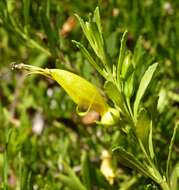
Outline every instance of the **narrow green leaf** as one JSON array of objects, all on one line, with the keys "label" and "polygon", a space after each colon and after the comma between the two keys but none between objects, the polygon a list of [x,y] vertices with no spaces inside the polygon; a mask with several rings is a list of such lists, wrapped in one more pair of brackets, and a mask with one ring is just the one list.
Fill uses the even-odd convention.
[{"label": "narrow green leaf", "polygon": [[177,121],[174,127],[173,133],[172,136],[169,147],[169,151],[167,160],[166,169],[167,178],[169,179],[170,173],[170,166],[172,151],[173,147],[176,135],[178,126],[179,126],[179,121]]},{"label": "narrow green leaf", "polygon": [[73,170],[69,167],[67,163],[63,162],[63,164],[65,172],[69,175],[67,176],[60,174],[59,176],[62,181],[69,187],[73,190],[86,190],[86,189],[77,176]]},{"label": "narrow green leaf", "polygon": [[105,74],[100,67],[95,61],[88,51],[81,43],[74,40],[71,41],[78,47],[89,62],[104,78],[105,76]]},{"label": "narrow green leaf", "polygon": [[58,176],[63,184],[72,188],[73,186],[73,184],[71,184],[71,178],[70,177],[63,174],[59,174],[59,176]]},{"label": "narrow green leaf", "polygon": [[51,0],[46,0],[45,7],[46,12],[46,16],[49,20],[50,18],[50,6]]},{"label": "narrow green leaf", "polygon": [[76,16],[78,19],[80,23],[82,29],[87,39],[93,50],[98,57],[102,62],[103,64],[107,64],[107,60],[104,48],[104,43],[102,35],[101,26],[100,17],[98,7],[94,13],[93,21],[85,22],[77,15]]},{"label": "narrow green leaf", "polygon": [[[93,25],[96,23],[90,22],[86,22],[85,24],[87,32],[87,36],[86,37],[88,36],[88,38],[87,38],[90,44],[94,51],[97,46],[95,39],[95,35],[93,34],[96,32],[97,25],[95,29]],[[94,29],[95,31],[93,31],[93,27]]]},{"label": "narrow green leaf", "polygon": [[102,39],[101,38],[97,25],[95,22],[87,22],[86,25],[88,30],[88,34],[90,37],[90,38],[89,42],[93,50],[98,57],[104,65],[105,64],[107,63],[106,58],[106,57],[104,49],[104,44]]},{"label": "narrow green leaf", "polygon": [[121,41],[121,44],[119,56],[117,66],[117,78],[119,82],[122,66],[122,65],[125,55],[126,47],[127,33],[129,32],[125,31],[123,34]]},{"label": "narrow green leaf", "polygon": [[114,147],[113,152],[117,152],[119,156],[120,160],[120,162],[126,166],[139,172],[143,175],[149,177],[155,181],[155,179],[141,162],[137,160],[134,156],[135,155],[133,155],[122,148],[122,147],[119,146],[115,148]]},{"label": "narrow green leaf", "polygon": [[96,22],[100,36],[102,44],[104,45],[104,43],[102,33],[101,20],[99,11],[99,7],[96,7],[95,11],[94,12],[94,21]]},{"label": "narrow green leaf", "polygon": [[24,20],[25,28],[27,31],[27,26],[29,23],[30,16],[29,15],[31,1],[29,0],[23,0],[23,12]]},{"label": "narrow green leaf", "polygon": [[148,142],[149,134],[151,123],[151,121],[146,110],[145,109],[141,109],[139,113],[135,127],[135,132],[137,137],[140,139],[146,150],[148,150]]},{"label": "narrow green leaf", "polygon": [[99,57],[102,62],[102,63],[106,64],[106,59],[104,51],[104,44],[102,39],[101,41],[101,37],[96,23],[92,22],[91,24],[90,22],[91,30],[91,35],[93,39],[94,43],[94,48],[91,43],[91,47],[92,46],[94,51],[98,57]]},{"label": "narrow green leaf", "polygon": [[148,143],[150,156],[153,160],[155,155],[153,145],[152,134],[153,130],[152,129],[152,122],[151,122],[149,134]]},{"label": "narrow green leaf", "polygon": [[139,85],[139,86],[136,96],[134,104],[134,116],[135,120],[137,118],[137,114],[140,103],[141,100],[149,84],[156,69],[158,65],[158,63],[154,63],[153,65],[149,66],[149,67],[145,73],[144,74]]},{"label": "narrow green leaf", "polygon": [[125,78],[126,80],[128,73],[131,73],[131,66],[133,69],[132,64],[132,55],[130,51],[129,51],[125,53],[125,55],[121,70],[121,76],[124,80]]},{"label": "narrow green leaf", "polygon": [[124,93],[126,97],[130,100],[131,96],[133,95],[134,87],[134,71],[127,79],[125,82],[124,87]]},{"label": "narrow green leaf", "polygon": [[68,176],[62,174],[58,174],[60,175],[58,176],[60,180],[64,185],[68,187],[72,190],[86,190],[85,187],[82,187],[76,184],[72,178]]},{"label": "narrow green leaf", "polygon": [[89,29],[88,23],[87,22],[85,23],[81,17],[76,14],[75,15],[77,18],[79,22],[84,34],[85,34],[86,37],[89,42],[92,41],[91,36]]},{"label": "narrow green leaf", "polygon": [[87,189],[87,190],[91,190],[92,189],[90,176],[91,172],[90,169],[90,165],[88,155],[85,151],[82,155],[82,169],[81,173],[82,171],[82,176],[83,182],[85,186]]}]

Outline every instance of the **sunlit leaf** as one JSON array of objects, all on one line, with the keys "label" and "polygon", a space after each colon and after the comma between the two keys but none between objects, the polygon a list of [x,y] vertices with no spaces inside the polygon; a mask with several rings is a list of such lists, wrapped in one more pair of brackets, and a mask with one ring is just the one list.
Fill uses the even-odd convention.
[{"label": "sunlit leaf", "polygon": [[149,66],[149,67],[145,73],[144,74],[139,85],[139,86],[136,96],[134,104],[134,116],[136,120],[137,115],[138,107],[139,109],[140,102],[149,84],[156,69],[158,65],[158,63],[154,63],[153,65]]},{"label": "sunlit leaf", "polygon": [[152,123],[150,126],[150,130],[149,134],[148,143],[150,156],[153,160],[155,155],[154,150],[153,143],[152,134],[153,130],[152,129]]},{"label": "sunlit leaf", "polygon": [[121,45],[119,55],[117,66],[117,74],[118,80],[119,80],[121,72],[122,66],[123,61],[125,56],[126,47],[127,33],[129,32],[125,31],[123,34],[121,41]]}]

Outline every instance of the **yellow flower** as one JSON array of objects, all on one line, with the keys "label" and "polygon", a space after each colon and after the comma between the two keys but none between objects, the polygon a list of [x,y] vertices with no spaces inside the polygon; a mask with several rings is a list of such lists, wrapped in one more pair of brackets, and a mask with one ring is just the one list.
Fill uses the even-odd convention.
[{"label": "yellow flower", "polygon": [[65,70],[53,69],[49,69],[49,72],[53,79],[57,81],[64,89],[73,100],[74,102],[80,106],[89,107],[93,110],[97,112],[101,115],[105,114],[108,110],[109,108],[104,99],[100,93],[100,91],[92,84],[83,78],[75,74]]},{"label": "yellow flower", "polygon": [[91,83],[86,80],[78,75],[68,71],[59,69],[43,69],[39,67],[26,65],[24,64],[19,64],[17,65],[13,65],[13,68],[24,69],[30,72],[29,73],[29,74],[34,73],[41,74],[45,76],[49,77],[57,82],[67,93],[78,106],[79,107],[83,107],[87,108],[87,113],[89,110],[93,110],[97,112],[101,115],[101,123],[106,125],[110,125],[115,123],[115,119],[113,119],[119,117],[119,113],[116,109],[110,108],[101,94],[99,89]]},{"label": "yellow flower", "polygon": [[107,150],[103,150],[102,153],[101,160],[102,158],[101,167],[100,165],[100,170],[106,179],[109,183],[110,184],[112,185],[114,183],[115,175],[114,171],[112,167],[112,158],[110,154]]}]

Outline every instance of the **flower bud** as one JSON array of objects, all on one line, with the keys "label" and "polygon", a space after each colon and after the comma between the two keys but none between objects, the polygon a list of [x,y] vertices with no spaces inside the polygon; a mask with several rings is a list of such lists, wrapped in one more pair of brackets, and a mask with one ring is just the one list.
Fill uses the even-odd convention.
[{"label": "flower bud", "polygon": [[100,123],[104,125],[108,125],[107,126],[116,124],[119,120],[120,116],[119,111],[113,108],[109,108],[107,112],[104,113],[104,115],[102,115]]}]

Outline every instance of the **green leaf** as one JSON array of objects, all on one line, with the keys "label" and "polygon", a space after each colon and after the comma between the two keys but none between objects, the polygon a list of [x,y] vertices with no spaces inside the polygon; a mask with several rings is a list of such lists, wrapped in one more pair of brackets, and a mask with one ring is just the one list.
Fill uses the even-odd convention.
[{"label": "green leaf", "polygon": [[131,69],[133,68],[132,63],[132,55],[130,51],[126,53],[124,59],[121,70],[121,76],[124,80],[125,79],[129,76],[126,75],[130,75],[127,73],[131,73]]},{"label": "green leaf", "polygon": [[82,169],[81,173],[82,171],[82,176],[83,182],[85,186],[87,189],[87,190],[91,190],[92,189],[90,175],[91,173],[90,168],[90,164],[89,160],[88,155],[85,151],[82,155]]},{"label": "green leaf", "polygon": [[128,33],[126,30],[123,34],[121,41],[121,44],[119,56],[117,66],[117,78],[119,82],[121,72],[122,66],[124,60],[126,48],[127,33]]},{"label": "green leaf", "polygon": [[102,62],[103,63],[105,64],[106,63],[104,49],[104,44],[102,39],[101,38],[97,25],[95,22],[91,22],[90,24],[89,22],[89,29],[92,39],[92,40],[93,41],[89,42],[93,49],[96,54]]},{"label": "green leaf", "polygon": [[88,41],[92,40],[91,39],[90,32],[89,34],[89,29],[88,29],[86,24],[83,20],[79,15],[75,14],[75,15],[77,18],[83,31],[83,32],[85,35]]},{"label": "green leaf", "polygon": [[152,122],[151,122],[149,134],[148,141],[149,150],[150,156],[153,160],[155,155],[153,145],[152,134],[152,130],[153,132],[152,127]]},{"label": "green leaf", "polygon": [[59,177],[63,183],[71,189],[74,190],[87,190],[81,182],[73,170],[69,167],[67,163],[63,162],[64,169],[67,174],[67,176],[62,174],[59,175]]},{"label": "green leaf", "polygon": [[88,51],[81,43],[74,40],[71,41],[80,49],[80,50],[92,66],[104,77],[105,77],[105,74],[100,67],[95,61]]},{"label": "green leaf", "polygon": [[134,71],[127,79],[125,82],[124,87],[124,93],[126,97],[130,100],[131,97],[133,93],[134,89]]},{"label": "green leaf", "polygon": [[27,25],[29,24],[29,20],[30,18],[29,13],[31,1],[29,0],[23,0],[23,13],[24,19],[25,29],[27,29]]},{"label": "green leaf", "polygon": [[166,169],[167,179],[169,179],[170,171],[171,159],[172,151],[176,135],[178,126],[179,126],[179,122],[178,120],[175,124],[173,131],[172,137],[170,142],[168,156],[166,165]]},{"label": "green leaf", "polygon": [[141,109],[141,110],[137,119],[137,121],[135,127],[135,131],[136,135],[141,141],[145,147],[146,150],[148,150],[148,143],[149,135],[150,127],[152,124],[151,120],[150,119],[146,110],[145,109]]},{"label": "green leaf", "polygon": [[71,188],[75,187],[74,186],[71,182],[71,178],[63,174],[59,174],[59,176],[58,176],[61,182],[65,185]]},{"label": "green leaf", "polygon": [[91,21],[90,19],[88,22],[84,22],[77,14],[76,17],[77,17],[79,21],[84,34],[85,34],[86,37],[93,50],[98,57],[101,61],[102,63],[106,65],[107,63],[107,58],[104,47],[104,41],[102,36],[101,23],[100,19],[99,10],[97,7],[94,13],[93,20]]},{"label": "green leaf", "polygon": [[122,96],[117,88],[112,82],[108,81],[106,81],[104,85],[104,89],[109,98],[113,101],[113,103],[123,111],[124,111],[123,101],[124,103]]},{"label": "green leaf", "polygon": [[72,179],[72,178],[62,174],[58,174],[60,175],[58,176],[63,184],[68,187],[72,190],[85,190],[87,189],[83,186],[80,185],[82,184],[78,185],[80,184],[75,184],[77,183],[73,180],[75,179]]},{"label": "green leaf", "polygon": [[140,103],[141,100],[149,84],[156,69],[158,65],[158,63],[154,63],[153,65],[149,66],[149,67],[145,73],[144,74],[141,80],[136,96],[134,104],[134,116],[135,120],[137,118],[137,114]]},{"label": "green leaf", "polygon": [[91,22],[84,22],[83,19],[81,19],[76,13],[75,15],[77,18],[80,24],[84,34],[86,37],[88,41],[93,49],[94,51],[96,47],[94,36],[95,37],[93,34],[93,32],[91,28]]},{"label": "green leaf", "polygon": [[104,45],[102,33],[101,20],[99,11],[99,7],[96,7],[95,11],[94,12],[94,19],[93,17],[94,21],[95,22],[96,22],[100,36],[102,42]]},{"label": "green leaf", "polygon": [[155,179],[141,162],[136,159],[135,156],[123,149],[123,148],[119,146],[115,148],[114,147],[113,151],[118,153],[120,160],[121,163],[126,166],[141,173],[143,175],[149,177],[155,181]]}]

